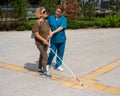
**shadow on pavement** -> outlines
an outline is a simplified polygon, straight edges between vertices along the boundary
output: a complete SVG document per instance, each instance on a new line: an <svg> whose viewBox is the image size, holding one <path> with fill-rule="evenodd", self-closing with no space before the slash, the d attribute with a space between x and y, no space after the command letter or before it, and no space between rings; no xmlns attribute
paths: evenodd
<svg viewBox="0 0 120 96"><path fill-rule="evenodd" d="M26 69L30 71L37 71L38 67L38 61L34 61L37 63L26 63L24 67Z"/></svg>
<svg viewBox="0 0 120 96"><path fill-rule="evenodd" d="M37 71L38 69L38 61L34 61L37 63L26 63L24 67L26 69L30 71ZM56 63L52 62L51 67L55 68L53 67L55 67L55 64Z"/></svg>

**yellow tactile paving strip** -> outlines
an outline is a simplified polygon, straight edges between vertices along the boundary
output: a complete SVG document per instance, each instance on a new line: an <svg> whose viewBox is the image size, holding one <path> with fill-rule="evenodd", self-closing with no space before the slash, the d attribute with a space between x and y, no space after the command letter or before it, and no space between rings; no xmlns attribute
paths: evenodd
<svg viewBox="0 0 120 96"><path fill-rule="evenodd" d="M97 77L111 71L118 67L120 67L120 59L118 60L117 60L113 62L112 63L107 65L92 72L85 76L83 77L87 79L92 79L93 80ZM115 94L120 96L120 88L115 87L107 85L100 84L96 83L98 84L95 84L91 87L92 89L104 91L110 93Z"/></svg>
<svg viewBox="0 0 120 96"><path fill-rule="evenodd" d="M82 90L88 88L88 87L94 89L94 90L98 90L106 92L113 94L118 95L120 96L120 88L115 87L107 85L99 84L99 81L95 80L95 78L106 73L111 71L118 67L120 67L120 60L116 60L116 61L103 67L96 70L82 77L82 79L80 76L81 83L82 81L83 86L80 86L82 85L78 83L75 78L70 78L62 76L56 74L52 74L52 80L59 80L62 85L65 86L80 90ZM0 68L3 68L11 70L25 73L34 75L35 76L42 76L38 74L35 70L29 69L24 68L16 65L3 63L4 62L0 62Z"/></svg>
<svg viewBox="0 0 120 96"><path fill-rule="evenodd" d="M91 87L92 89L104 91L110 93L115 94L120 96L120 88L118 88L106 85L100 84L96 84Z"/></svg>
<svg viewBox="0 0 120 96"><path fill-rule="evenodd" d="M120 66L120 60L118 60L114 62L105 66L94 71L83 77L85 78L94 79L99 76L111 71L116 68Z"/></svg>

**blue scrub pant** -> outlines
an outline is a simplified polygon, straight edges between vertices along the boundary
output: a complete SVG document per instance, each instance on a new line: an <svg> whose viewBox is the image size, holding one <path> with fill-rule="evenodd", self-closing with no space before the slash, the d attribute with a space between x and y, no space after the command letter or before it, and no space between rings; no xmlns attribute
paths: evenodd
<svg viewBox="0 0 120 96"><path fill-rule="evenodd" d="M57 56L61 58L61 60L58 59L60 58L56 58L56 63L55 68L57 68L62 65L62 61L60 61L64 59L63 58L65 47L65 43L67 42L64 42L60 43L51 43L51 44L50 48L51 47L56 54L57 52ZM47 61L47 65L51 65L53 59L55 55L50 49L50 51L49 56Z"/></svg>

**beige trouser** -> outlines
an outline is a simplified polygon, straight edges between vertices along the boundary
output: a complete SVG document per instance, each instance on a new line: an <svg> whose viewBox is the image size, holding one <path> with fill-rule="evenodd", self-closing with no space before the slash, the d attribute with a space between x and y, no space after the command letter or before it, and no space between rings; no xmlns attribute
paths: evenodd
<svg viewBox="0 0 120 96"><path fill-rule="evenodd" d="M44 72L47 72L46 67L47 60L48 58L47 51L48 47L42 43L40 43L36 41L36 45L38 49L40 52L39 62L38 67L39 69L43 69Z"/></svg>

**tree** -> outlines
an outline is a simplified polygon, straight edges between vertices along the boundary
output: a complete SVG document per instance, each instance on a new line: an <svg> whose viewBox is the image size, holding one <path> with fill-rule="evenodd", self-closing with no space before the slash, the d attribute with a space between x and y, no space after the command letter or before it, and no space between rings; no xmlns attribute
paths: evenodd
<svg viewBox="0 0 120 96"><path fill-rule="evenodd" d="M40 0L39 5L45 7L47 10L49 14L50 15L54 14L57 7L60 3L59 0Z"/></svg>
<svg viewBox="0 0 120 96"><path fill-rule="evenodd" d="M110 0L110 9L117 13L120 12L120 1L118 0Z"/></svg>
<svg viewBox="0 0 120 96"><path fill-rule="evenodd" d="M96 6L97 4L93 1L95 0L89 0L84 2L83 0L82 5L82 12L84 17L90 19L95 16ZM98 2L98 1L97 0L97 2Z"/></svg>
<svg viewBox="0 0 120 96"><path fill-rule="evenodd" d="M27 15L27 11L26 6L29 4L27 0L10 0L10 4L13 9L13 15L14 13L13 18L21 20L25 20Z"/></svg>
<svg viewBox="0 0 120 96"><path fill-rule="evenodd" d="M73 22L74 21L79 17L80 13L80 8L81 10L80 6L80 2L77 0L63 0L63 3L65 7L65 14L70 22Z"/></svg>

